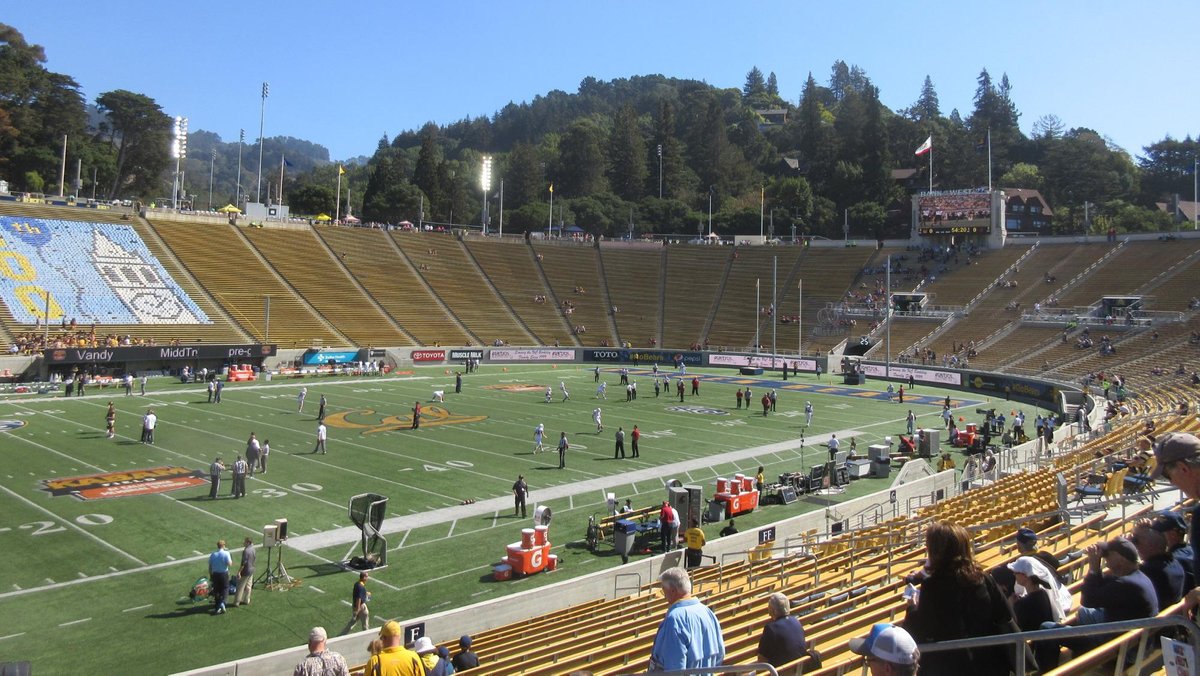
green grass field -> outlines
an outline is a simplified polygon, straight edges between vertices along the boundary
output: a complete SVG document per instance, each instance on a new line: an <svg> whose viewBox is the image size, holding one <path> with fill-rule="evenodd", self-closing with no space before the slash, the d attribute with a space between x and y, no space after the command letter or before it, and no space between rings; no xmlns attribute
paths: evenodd
<svg viewBox="0 0 1200 676"><path fill-rule="evenodd" d="M609 547L592 554L582 542L588 517L603 510L606 489L639 507L661 502L668 478L703 485L710 495L714 478L766 467L767 478L805 468L827 455L812 439L833 432L858 434L860 452L879 438L904 432L904 412L912 407L922 425L939 426L942 391L917 387L918 403L888 403L878 382L856 391L801 376L785 383L743 378L730 371L701 370L701 396L687 396L682 409L677 397L655 397L649 375L638 372L639 399L627 403L615 371L603 371L609 401L596 402L592 370L577 366L486 366L466 378L463 394L453 394L453 377L440 368L416 369L415 374L339 380L312 379L228 385L221 404L207 404L203 386L152 380L148 396L125 397L120 390L90 392L82 398L27 398L0 402L0 458L0 661L29 660L38 674L68 673L81 663L63 644L84 647L90 673L166 673L298 645L317 623L336 633L347 623L352 577L334 564L357 552L357 531L348 531L347 500L362 491L386 495L395 528L388 534L390 566L373 576L372 618L409 618L498 597L621 563ZM236 562L243 537L261 538L262 525L288 517L294 546L286 548L286 564L302 584L287 592L256 589L252 604L212 617L206 603L193 604L185 597L218 539L228 540ZM217 454L230 463L252 431L271 445L268 473L249 479L246 499L229 499L230 481L222 481L220 500L208 500L208 483L156 494L84 500L46 490L58 479L163 467L203 471ZM555 511L550 537L563 565L559 571L505 583L490 581L491 567L530 522L512 516L511 485L522 472L531 487L530 511L542 501ZM758 405L748 411L734 409L736 387L752 381L757 396L779 386L778 412L764 418ZM532 431L544 422L550 448L564 430L572 444L566 470L557 470L557 454L532 455ZM738 520L743 529L791 517L819 504L803 499L794 505L765 507ZM612 460L614 431L638 424L643 433L640 459ZM318 398L324 393L330 402L328 455L313 455ZM160 415L155 446L139 444L141 416L151 406ZM118 408L116 440L104 438L105 408L110 398ZM847 498L886 488L886 479L852 482ZM408 430L414 400L426 407L420 431ZM979 399L950 393L970 421ZM744 449L790 441L785 450L756 454ZM605 431L597 435L591 413L603 407ZM299 387L310 388L304 414L296 412ZM817 407L812 427L805 428L804 401ZM573 400L561 403L558 381L566 382ZM447 391L444 405L429 402L436 389ZM545 385L554 385L553 403L543 403ZM713 538L722 524L705 526ZM809 446L798 450L802 430ZM676 475L674 463L691 463Z"/></svg>

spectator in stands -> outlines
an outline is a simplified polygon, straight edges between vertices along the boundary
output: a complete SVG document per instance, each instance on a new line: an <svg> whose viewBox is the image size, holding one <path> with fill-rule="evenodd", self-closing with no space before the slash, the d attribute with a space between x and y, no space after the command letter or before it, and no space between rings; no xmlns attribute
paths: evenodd
<svg viewBox="0 0 1200 676"><path fill-rule="evenodd" d="M1129 539L1134 545L1142 562L1139 569L1151 580L1160 609L1173 605L1182 598L1184 587L1184 573L1182 567L1169 552L1164 534L1156 528L1154 522L1144 521L1136 524Z"/></svg>
<svg viewBox="0 0 1200 676"><path fill-rule="evenodd" d="M699 527L699 523L693 518L691 520L689 529L685 532L686 552L686 567L690 569L700 566L702 562L702 549L706 542L703 530Z"/></svg>
<svg viewBox="0 0 1200 676"><path fill-rule="evenodd" d="M1160 513L1152 522L1155 529L1163 534L1167 544L1167 549L1171 554L1182 566L1184 573L1184 589L1189 590L1195 586L1194 565L1194 554L1192 546L1185 541L1188 529L1186 522L1178 512L1168 510Z"/></svg>
<svg viewBox="0 0 1200 676"><path fill-rule="evenodd" d="M294 669L293 676L349 676L349 669L343 656L336 652L328 650L326 646L327 634L325 628L317 626L311 629L308 640L309 653Z"/></svg>
<svg viewBox="0 0 1200 676"><path fill-rule="evenodd" d="M477 655L470 650L474 639L469 635L463 635L459 641L459 651L453 658L451 662L455 672L462 672L479 666L479 659Z"/></svg>
<svg viewBox="0 0 1200 676"><path fill-rule="evenodd" d="M910 598L903 625L917 642L931 642L992 635L1007 631L1013 624L1012 609L999 587L983 570L975 560L970 536L962 526L942 521L932 523L926 532L927 563L924 572L916 574L920 581L920 591L916 601ZM982 649L946 651L930 654L922 673L933 675L958 675L962 674L1008 676L1010 661L1005 648Z"/></svg>
<svg viewBox="0 0 1200 676"><path fill-rule="evenodd" d="M449 663L442 659L432 641L428 636L421 636L415 643L413 650L419 657L423 667L425 676L446 676Z"/></svg>
<svg viewBox="0 0 1200 676"><path fill-rule="evenodd" d="M402 628L398 622L393 620L388 622L381 628L380 638L384 643L384 647L379 654L371 656L366 665L365 674L385 676L422 676L426 673L420 659L416 653L404 647L401 643Z"/></svg>
<svg viewBox="0 0 1200 676"><path fill-rule="evenodd" d="M1172 433L1160 438L1154 448L1156 460L1156 466L1150 478L1165 477L1173 485L1181 490L1190 499L1200 498L1200 440L1195 435L1183 433ZM1188 538L1194 547L1200 536L1200 506L1192 510ZM1200 604L1200 589L1192 589L1187 592L1186 606L1189 611ZM1193 580L1200 580L1200 572L1194 557L1193 564ZM1146 440L1140 440L1139 444L1146 444Z"/></svg>
<svg viewBox="0 0 1200 676"><path fill-rule="evenodd" d="M1024 555L1004 568L1014 576L1016 587L1012 599L1014 617L1021 631L1037 631L1046 622L1054 623L1061 622L1071 607L1071 593L1060 581L1055 573L1036 557ZM1034 655L1038 664L1056 662L1059 648L1055 642L1036 642L1034 646Z"/></svg>
<svg viewBox="0 0 1200 676"><path fill-rule="evenodd" d="M1057 575L1060 563L1052 554L1038 549L1038 534L1030 528L1020 528L1015 535L1015 544L1018 557L1033 557L1037 559L1053 573ZM1014 592L1014 577L1011 571L1011 563L1007 566L999 566L991 571L992 577L1005 593L1010 597Z"/></svg>
<svg viewBox="0 0 1200 676"><path fill-rule="evenodd" d="M1119 536L1106 543L1094 544L1087 548L1088 571L1082 587L1081 604L1077 616L1065 625L1086 625L1153 617L1159 610L1155 591L1151 582L1139 568L1137 548L1128 540ZM1071 650L1074 655L1079 655L1101 644L1112 637L1099 636L1065 640L1060 643ZM1045 623L1042 628L1056 628L1064 625L1056 623ZM1042 669L1055 668L1057 663L1039 664ZM1108 574L1103 574L1101 561L1108 567Z"/></svg>
<svg viewBox="0 0 1200 676"><path fill-rule="evenodd" d="M850 651L865 657L872 676L913 676L918 673L920 653L913 637L904 628L888 623L881 623L873 626L869 636L852 639L849 644Z"/></svg>
<svg viewBox="0 0 1200 676"><path fill-rule="evenodd" d="M798 619L790 614L790 602L787 596L777 591L768 597L768 614L772 619L764 625L757 651L757 660L779 667L803 656L807 653L804 631Z"/></svg>
<svg viewBox="0 0 1200 676"><path fill-rule="evenodd" d="M687 572L681 568L673 567L664 571L659 578L663 594L669 605L667 613L657 631L650 658L648 671L666 671L718 666L722 664L725 656L725 649L720 624L713 611L691 595L691 582Z"/></svg>

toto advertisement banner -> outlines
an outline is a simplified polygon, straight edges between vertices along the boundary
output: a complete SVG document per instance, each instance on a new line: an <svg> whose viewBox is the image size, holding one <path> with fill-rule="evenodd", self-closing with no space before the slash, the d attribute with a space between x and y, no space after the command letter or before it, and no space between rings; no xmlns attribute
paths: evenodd
<svg viewBox="0 0 1200 676"><path fill-rule="evenodd" d="M529 349L521 349L498 348L489 350L488 361L519 361L540 362L563 361L573 361L576 357L576 350L570 349L556 349L552 348L544 349L533 348Z"/></svg>
<svg viewBox="0 0 1200 676"><path fill-rule="evenodd" d="M88 363L114 363L140 361L156 361L231 360L254 359L276 355L276 344L251 344L249 345L200 345L184 346L81 348L46 349L43 353L48 363L61 364Z"/></svg>
<svg viewBox="0 0 1200 676"><path fill-rule="evenodd" d="M453 360L482 359L484 355L483 349L451 349L449 352L449 359Z"/></svg>
<svg viewBox="0 0 1200 676"><path fill-rule="evenodd" d="M744 367L748 366L764 368L782 368L784 363L797 368L801 371L815 372L817 365L816 360L803 358L794 359L783 357L775 357L760 355L750 355L719 353L708 354L708 362L710 366Z"/></svg>
<svg viewBox="0 0 1200 676"><path fill-rule="evenodd" d="M1015 400L1039 403L1056 407L1058 403L1058 394L1060 389L1072 389L1049 383L1045 383L1029 379L1009 377L983 372L968 372L965 384L970 390L996 394Z"/></svg>
<svg viewBox="0 0 1200 676"><path fill-rule="evenodd" d="M702 355L698 352L673 352L658 350L647 350L618 348L584 349L583 360L590 362L631 362L640 364L645 363L658 363L674 365L681 361L686 364L697 365L702 364Z"/></svg>
<svg viewBox="0 0 1200 676"><path fill-rule="evenodd" d="M414 350L411 354L412 362L438 362L446 360L446 350L436 349L438 350Z"/></svg>
<svg viewBox="0 0 1200 676"><path fill-rule="evenodd" d="M915 381L943 385L962 386L962 374L956 371L946 371L891 365L890 370L891 379L906 380L911 376ZM885 378L886 365L863 363L861 368L866 376L876 378Z"/></svg>

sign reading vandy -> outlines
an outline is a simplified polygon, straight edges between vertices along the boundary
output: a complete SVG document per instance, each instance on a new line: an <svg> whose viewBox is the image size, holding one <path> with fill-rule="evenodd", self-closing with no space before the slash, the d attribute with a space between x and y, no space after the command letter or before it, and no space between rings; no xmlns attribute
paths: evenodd
<svg viewBox="0 0 1200 676"><path fill-rule="evenodd" d="M92 500L163 493L207 484L207 477L203 471L179 466L164 466L151 468L109 472L99 474L42 480L42 489L54 496L73 496L81 500Z"/></svg>
<svg viewBox="0 0 1200 676"><path fill-rule="evenodd" d="M239 360L275 356L278 347L273 344L248 344L246 345L196 345L174 346L130 346L99 348L56 348L43 350L43 355L47 362L58 364L91 363L114 363L140 361L160 362L203 360Z"/></svg>

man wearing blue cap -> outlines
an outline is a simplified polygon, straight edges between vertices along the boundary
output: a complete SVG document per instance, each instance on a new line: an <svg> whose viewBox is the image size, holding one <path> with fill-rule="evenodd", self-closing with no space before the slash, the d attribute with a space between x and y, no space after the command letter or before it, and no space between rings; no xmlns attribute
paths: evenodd
<svg viewBox="0 0 1200 676"><path fill-rule="evenodd" d="M918 673L920 653L912 636L901 627L888 623L881 623L873 626L869 636L851 639L849 643L850 650L856 654L864 656L872 676L913 676Z"/></svg>
<svg viewBox="0 0 1200 676"><path fill-rule="evenodd" d="M474 639L469 635L464 635L460 638L459 645L459 651L453 658L451 662L456 672L460 672L479 666L479 659L477 655L470 650Z"/></svg>
<svg viewBox="0 0 1200 676"><path fill-rule="evenodd" d="M1153 446L1156 464L1150 475L1150 480L1156 480L1160 477L1164 477L1190 499L1200 498L1200 439L1194 435L1185 433L1172 433L1159 438ZM1200 536L1200 506L1192 510L1189 531L1189 541L1195 544ZM1190 612L1200 604L1200 588L1192 588L1185 595L1186 609ZM1193 584L1200 579L1200 566L1193 556ZM1143 436L1138 441L1139 448L1145 450L1151 443Z"/></svg>

